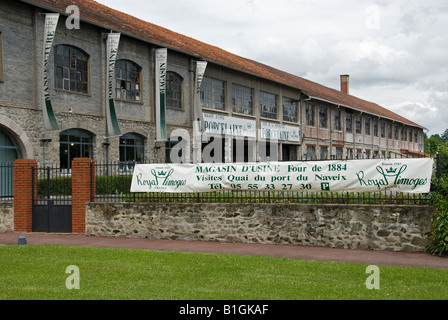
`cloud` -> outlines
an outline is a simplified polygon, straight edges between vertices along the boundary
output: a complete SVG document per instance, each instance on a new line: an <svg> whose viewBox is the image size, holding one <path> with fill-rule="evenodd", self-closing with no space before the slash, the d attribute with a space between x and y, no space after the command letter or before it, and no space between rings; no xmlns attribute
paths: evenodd
<svg viewBox="0 0 448 320"><path fill-rule="evenodd" d="M149 1L133 0L125 2L117 0L97 0L109 6L180 33L222 48L235 54L255 60L333 88L339 89L339 74L351 74L351 93L361 98L375 102L428 128L431 134L444 132L448 125L448 114L445 110L448 102L447 92L448 76L448 34L448 2L444 0L423 1L419 0L368 0L364 1L346 0L337 1L325 0L212 0L153 0Z"/></svg>

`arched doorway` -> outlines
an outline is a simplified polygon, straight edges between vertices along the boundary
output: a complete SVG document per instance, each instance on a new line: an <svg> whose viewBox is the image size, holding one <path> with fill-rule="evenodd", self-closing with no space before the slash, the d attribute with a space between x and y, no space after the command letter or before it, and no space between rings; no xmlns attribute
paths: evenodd
<svg viewBox="0 0 448 320"><path fill-rule="evenodd" d="M9 197L13 195L13 168L12 166L15 160L21 157L20 148L14 138L4 130L0 127L0 197Z"/></svg>

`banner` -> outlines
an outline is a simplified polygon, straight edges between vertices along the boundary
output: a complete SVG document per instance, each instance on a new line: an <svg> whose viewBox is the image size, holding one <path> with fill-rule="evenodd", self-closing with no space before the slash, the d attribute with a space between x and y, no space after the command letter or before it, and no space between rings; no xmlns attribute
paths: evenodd
<svg viewBox="0 0 448 320"><path fill-rule="evenodd" d="M50 98L48 83L48 66L49 58L56 30L59 17L59 14L51 13L47 13L45 16L44 37L43 60L43 103L42 110L43 108L44 125L45 129L49 131L54 131L59 129L59 126L55 117L52 106Z"/></svg>
<svg viewBox="0 0 448 320"><path fill-rule="evenodd" d="M278 123L267 122L261 121L261 132L260 139L269 139L282 141L295 142L300 142L300 131L299 127L289 126Z"/></svg>
<svg viewBox="0 0 448 320"><path fill-rule="evenodd" d="M194 105L194 117L195 121L197 121L201 136L205 131L204 121L202 111L202 107L200 93L202 81L204 76L207 65L207 61L197 61L196 64L195 88Z"/></svg>
<svg viewBox="0 0 448 320"><path fill-rule="evenodd" d="M107 129L107 137L113 136L117 136L121 135L121 131L119 127L118 120L116 114L114 102L114 89L113 85L115 77L115 66L118 49L120 38L120 33L110 33L108 35L106 47L107 57L107 73L106 82L107 92L106 107Z"/></svg>
<svg viewBox="0 0 448 320"><path fill-rule="evenodd" d="M156 77L155 81L156 83L156 140L159 141L167 141L166 124L166 83L167 61L167 48L156 49L155 59Z"/></svg>
<svg viewBox="0 0 448 320"><path fill-rule="evenodd" d="M254 120L232 117L216 114L203 113L204 124L206 132L212 134L225 135L243 137L247 137L256 138L256 121Z"/></svg>
<svg viewBox="0 0 448 320"><path fill-rule="evenodd" d="M422 159L386 159L336 161L284 162L205 164L152 164L136 165L132 179L131 192L163 192L174 193L205 192L229 190L285 191L306 192L375 192L389 190L398 192L415 193L429 193L430 189L434 159L424 158Z"/></svg>

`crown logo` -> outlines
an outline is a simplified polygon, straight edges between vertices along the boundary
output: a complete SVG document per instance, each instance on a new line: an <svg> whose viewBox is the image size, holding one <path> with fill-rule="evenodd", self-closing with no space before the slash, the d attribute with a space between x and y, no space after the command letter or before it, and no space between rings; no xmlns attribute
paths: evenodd
<svg viewBox="0 0 448 320"><path fill-rule="evenodd" d="M396 169L391 168L389 169L387 169L386 172L389 173L393 174L396 173L397 169L395 168Z"/></svg>
<svg viewBox="0 0 448 320"><path fill-rule="evenodd" d="M168 173L166 172L165 172L162 170L157 173L161 176L164 176Z"/></svg>

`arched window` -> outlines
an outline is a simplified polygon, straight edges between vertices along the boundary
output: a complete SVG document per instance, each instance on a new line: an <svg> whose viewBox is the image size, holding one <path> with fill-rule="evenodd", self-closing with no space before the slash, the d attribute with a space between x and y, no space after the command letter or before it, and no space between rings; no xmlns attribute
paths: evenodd
<svg viewBox="0 0 448 320"><path fill-rule="evenodd" d="M0 128L0 164L5 163L12 163L17 159L20 157L20 149L16 142L14 138L6 132L4 131Z"/></svg>
<svg viewBox="0 0 448 320"><path fill-rule="evenodd" d="M141 78L140 76L141 72L141 68L136 64L130 61L126 60L117 60L115 67L116 81L116 98L119 99L139 102L141 98L140 91L141 90L140 83Z"/></svg>
<svg viewBox="0 0 448 320"><path fill-rule="evenodd" d="M5 131L0 128L0 197L10 197L14 195L13 188L13 169L12 165L14 161L20 157L20 149L17 144L14 138Z"/></svg>
<svg viewBox="0 0 448 320"><path fill-rule="evenodd" d="M167 88L166 92L167 98L167 106L172 108L181 109L182 109L182 90L183 78L179 75L177 73L171 72L167 72Z"/></svg>
<svg viewBox="0 0 448 320"><path fill-rule="evenodd" d="M66 45L56 45L54 52L54 58L55 64L54 68L55 76L55 88L73 92L88 93L88 64L89 56L84 52L82 50L72 46Z"/></svg>
<svg viewBox="0 0 448 320"><path fill-rule="evenodd" d="M70 129L60 133L60 165L63 172L67 173L71 173L71 163L74 158L92 158L93 152L93 136L89 132L79 129Z"/></svg>

